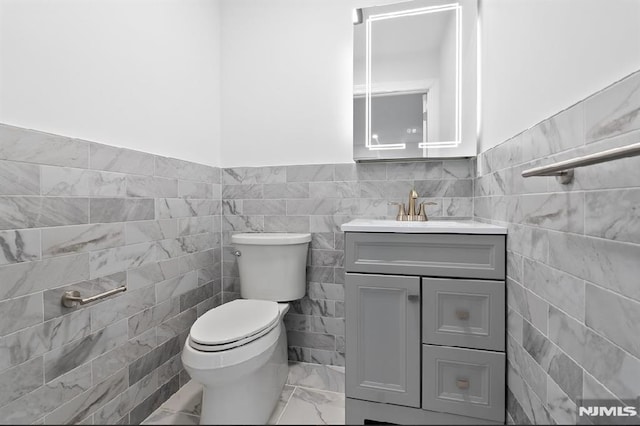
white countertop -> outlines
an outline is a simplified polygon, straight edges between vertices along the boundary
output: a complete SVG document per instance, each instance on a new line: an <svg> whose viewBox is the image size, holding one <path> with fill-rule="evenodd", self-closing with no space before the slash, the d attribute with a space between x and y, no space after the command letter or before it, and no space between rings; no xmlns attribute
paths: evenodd
<svg viewBox="0 0 640 426"><path fill-rule="evenodd" d="M499 226L472 221L436 220L430 220L425 222L370 219L355 219L341 226L342 232L366 232L389 233L442 233L465 234L507 234L507 228Z"/></svg>

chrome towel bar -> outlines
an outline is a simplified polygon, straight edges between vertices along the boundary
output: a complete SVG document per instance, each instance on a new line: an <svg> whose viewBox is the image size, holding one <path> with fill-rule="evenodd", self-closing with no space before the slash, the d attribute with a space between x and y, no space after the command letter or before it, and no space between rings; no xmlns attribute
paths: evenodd
<svg viewBox="0 0 640 426"><path fill-rule="evenodd" d="M68 308L72 308L78 305L82 305L90 303L110 296L118 293L126 291L126 287L122 287L116 288L94 296L86 298L82 298L79 291L75 290L70 291L66 291L62 296L61 301L62 305Z"/></svg>
<svg viewBox="0 0 640 426"><path fill-rule="evenodd" d="M522 177L545 176L557 176L562 184L569 184L573 178L573 169L586 166L624 158L640 155L640 142L623 147L615 148L596 153L583 156L568 160L562 161L545 166L542 166L526 170L522 172Z"/></svg>

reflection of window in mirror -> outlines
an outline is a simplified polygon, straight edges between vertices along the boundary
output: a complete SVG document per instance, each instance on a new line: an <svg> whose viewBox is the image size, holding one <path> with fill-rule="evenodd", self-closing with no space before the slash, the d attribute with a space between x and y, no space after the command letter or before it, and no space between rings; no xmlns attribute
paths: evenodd
<svg viewBox="0 0 640 426"><path fill-rule="evenodd" d="M472 116L474 122L466 125L467 131L470 126L475 130L475 113L463 112L463 100L473 102L472 108L475 112L475 43L475 35L477 8L474 0L445 1L433 0L415 0L396 4L364 8L359 15L362 23L354 25L354 159L393 158L420 158L440 156L475 155L475 136L471 142L473 149L453 149L446 153L446 147L457 148L463 143L462 118ZM471 77L462 78L463 47L474 52L463 56L465 60L473 59ZM462 37L465 23L472 26L472 36ZM470 94L462 94L463 82ZM465 21L463 16L464 9L469 15ZM374 153L370 151L387 151L384 153Z"/></svg>

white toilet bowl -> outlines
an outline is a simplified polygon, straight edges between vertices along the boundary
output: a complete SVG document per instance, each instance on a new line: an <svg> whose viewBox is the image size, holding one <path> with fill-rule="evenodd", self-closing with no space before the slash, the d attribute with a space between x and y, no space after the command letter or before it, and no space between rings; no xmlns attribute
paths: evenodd
<svg viewBox="0 0 640 426"><path fill-rule="evenodd" d="M183 365L193 380L204 385L200 424L266 424L276 405L285 383L288 373L287 337L283 319L289 308L289 303L277 303L298 299L304 295L306 286L306 255L311 234L238 234L231 237L237 248L242 299L237 299L212 309L201 316L192 326L182 353Z"/></svg>
<svg viewBox="0 0 640 426"><path fill-rule="evenodd" d="M268 329L257 332L259 336L242 345L241 341L223 344L228 348L217 351L203 351L201 346L190 337L185 344L182 357L185 368L192 378L203 385L203 398L200 424L265 424L273 411L287 378L288 370L286 331L283 322L284 315L289 309L288 304L277 304L278 318L275 324L267 325ZM227 305L241 303L245 301L241 299L227 303ZM252 336L240 340L250 340Z"/></svg>

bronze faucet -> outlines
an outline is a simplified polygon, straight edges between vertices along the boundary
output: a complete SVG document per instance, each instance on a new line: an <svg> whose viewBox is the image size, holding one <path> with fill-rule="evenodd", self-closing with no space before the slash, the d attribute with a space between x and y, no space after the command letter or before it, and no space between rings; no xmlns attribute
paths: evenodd
<svg viewBox="0 0 640 426"><path fill-rule="evenodd" d="M397 221L427 221L429 220L426 214L426 210L425 205L435 205L438 203L430 202L421 202L416 212L416 200L419 196L416 190L412 189L409 194L408 213L405 209L404 203L398 202L389 202L388 205L398 205L399 209L396 218Z"/></svg>

